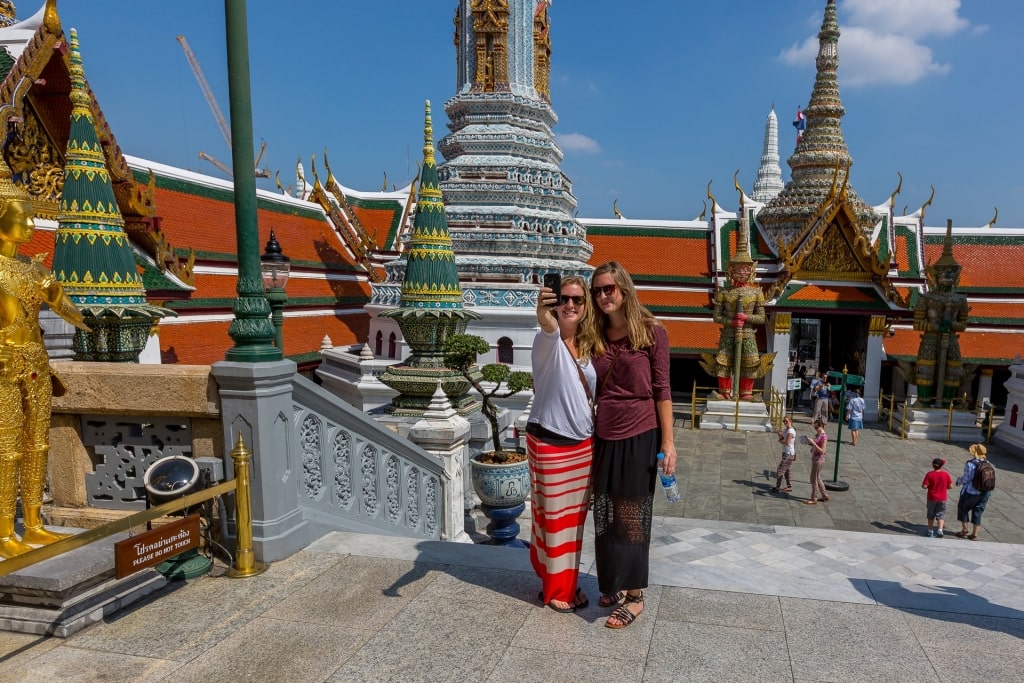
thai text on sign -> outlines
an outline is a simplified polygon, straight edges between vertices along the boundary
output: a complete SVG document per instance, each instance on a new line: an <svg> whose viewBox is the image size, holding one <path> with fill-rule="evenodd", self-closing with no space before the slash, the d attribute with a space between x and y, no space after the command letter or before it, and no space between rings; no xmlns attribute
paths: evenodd
<svg viewBox="0 0 1024 683"><path fill-rule="evenodd" d="M116 578L120 579L133 573L162 562L167 559L199 545L200 528L199 526L200 514L193 514L184 518L139 534L115 543L115 560Z"/></svg>

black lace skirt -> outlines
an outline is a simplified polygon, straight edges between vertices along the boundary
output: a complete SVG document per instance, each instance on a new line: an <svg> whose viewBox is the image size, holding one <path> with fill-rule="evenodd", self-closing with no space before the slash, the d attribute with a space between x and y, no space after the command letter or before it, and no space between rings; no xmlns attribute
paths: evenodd
<svg viewBox="0 0 1024 683"><path fill-rule="evenodd" d="M596 439L592 474L593 488L596 566L599 586L602 593L612 594L617 591L645 588L648 584L653 498L657 476L657 452L661 441L658 428L629 438L611 441Z"/></svg>

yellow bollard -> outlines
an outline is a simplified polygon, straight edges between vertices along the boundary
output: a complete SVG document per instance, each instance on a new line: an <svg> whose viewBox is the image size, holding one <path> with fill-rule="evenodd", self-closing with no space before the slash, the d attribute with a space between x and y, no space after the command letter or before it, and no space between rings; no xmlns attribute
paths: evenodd
<svg viewBox="0 0 1024 683"><path fill-rule="evenodd" d="M895 400L895 393L890 396L890 402L888 420L888 431L891 432L892 430L893 416Z"/></svg>
<svg viewBox="0 0 1024 683"><path fill-rule="evenodd" d="M954 407L955 401L951 401L948 412L947 423L947 435L946 440L947 442L951 440L951 432L953 416Z"/></svg>
<svg viewBox="0 0 1024 683"><path fill-rule="evenodd" d="M251 506L251 480L250 463L252 455L239 432L235 448L231 452L237 482L236 495L236 516L237 544L234 566L228 569L226 576L233 578L243 578L257 575L266 571L268 565L254 560Z"/></svg>
<svg viewBox="0 0 1024 683"><path fill-rule="evenodd" d="M906 430L905 426L908 407L908 402L904 400L900 431L901 435L901 440L906 440Z"/></svg>

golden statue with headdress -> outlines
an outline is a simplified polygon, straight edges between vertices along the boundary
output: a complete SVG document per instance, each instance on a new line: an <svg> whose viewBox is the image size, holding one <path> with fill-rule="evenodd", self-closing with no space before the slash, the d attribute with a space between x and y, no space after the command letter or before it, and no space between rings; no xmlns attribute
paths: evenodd
<svg viewBox="0 0 1024 683"><path fill-rule="evenodd" d="M31 259L18 255L19 246L30 241L34 232L33 207L27 191L13 183L10 169L0 153L0 557L7 559L31 550L31 546L48 544L64 537L43 527L41 510L46 478L52 398L55 386L62 387L50 367L39 324L39 311L44 303L70 324L85 330L82 314L65 295L62 286L42 264L43 254ZM19 491L24 515L24 530L20 540L15 532L15 516Z"/></svg>

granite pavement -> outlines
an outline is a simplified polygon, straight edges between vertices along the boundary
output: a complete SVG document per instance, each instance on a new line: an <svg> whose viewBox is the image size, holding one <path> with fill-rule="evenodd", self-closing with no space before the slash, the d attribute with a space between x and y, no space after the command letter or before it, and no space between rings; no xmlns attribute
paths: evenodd
<svg viewBox="0 0 1024 683"><path fill-rule="evenodd" d="M525 550L334 532L254 578L227 579L218 565L208 577L170 584L163 592L64 640L0 632L0 682L7 681L514 681L988 681L1018 680L1024 665L1024 520L1024 474L1016 455L991 449L999 476L980 541L923 537L924 496L919 484L933 456L942 455L955 475L966 457L966 445L903 441L878 429L865 429L857 448L841 445L840 478L851 485L825 505L803 506L801 491L806 485L806 456L798 460L794 496L769 493L779 448L772 434L690 431L683 422L676 426L684 501L673 506L657 502L645 613L626 630L604 628L607 611L598 607L591 528L585 533L581 583L591 605L573 614L559 614L537 603L538 585Z"/></svg>

